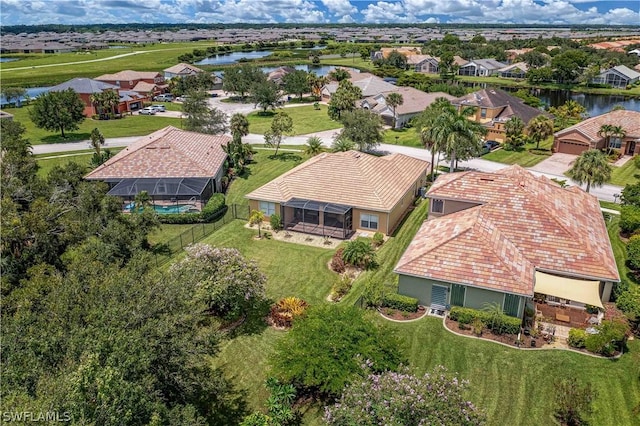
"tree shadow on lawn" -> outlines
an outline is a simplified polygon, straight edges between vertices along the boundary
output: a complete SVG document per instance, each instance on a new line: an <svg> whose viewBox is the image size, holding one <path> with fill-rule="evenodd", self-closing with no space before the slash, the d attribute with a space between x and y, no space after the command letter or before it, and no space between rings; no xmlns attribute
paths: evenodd
<svg viewBox="0 0 640 426"><path fill-rule="evenodd" d="M248 335L261 334L265 329L269 327L265 319L269 314L271 306L275 303L272 299L266 298L256 303L247 313L245 321L240 325L228 331L227 337L230 339L243 335Z"/></svg>
<svg viewBox="0 0 640 426"><path fill-rule="evenodd" d="M276 155L270 155L268 158L272 160L289 161L301 161L302 157L297 153L293 152L281 152Z"/></svg>
<svg viewBox="0 0 640 426"><path fill-rule="evenodd" d="M222 368L218 368L214 373L216 376L218 387L221 388L217 400L213 403L216 407L212 410L210 418L211 424L228 425L239 424L240 420L249 414L247 399L247 391L243 389L238 389L235 384L238 381L233 377L227 377ZM211 404L210 400L207 404Z"/></svg>
<svg viewBox="0 0 640 426"><path fill-rule="evenodd" d="M41 138L42 143L48 144L63 143L76 142L90 139L90 133L71 133L67 132L64 138L59 134L51 135Z"/></svg>

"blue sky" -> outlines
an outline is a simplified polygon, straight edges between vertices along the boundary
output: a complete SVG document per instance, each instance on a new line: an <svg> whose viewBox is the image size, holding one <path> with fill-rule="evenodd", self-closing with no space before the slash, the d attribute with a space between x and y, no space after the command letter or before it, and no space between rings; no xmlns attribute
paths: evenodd
<svg viewBox="0 0 640 426"><path fill-rule="evenodd" d="M577 24L640 25L640 0L610 1L570 0L388 0L384 1L360 0L0 0L1 25L117 23L143 22L148 23L271 23L275 22L306 23L497 23L522 24Z"/></svg>

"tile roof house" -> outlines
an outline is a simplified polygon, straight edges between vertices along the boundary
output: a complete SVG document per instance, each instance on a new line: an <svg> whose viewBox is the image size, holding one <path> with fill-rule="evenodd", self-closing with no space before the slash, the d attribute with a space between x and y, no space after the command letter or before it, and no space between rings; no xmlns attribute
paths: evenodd
<svg viewBox="0 0 640 426"><path fill-rule="evenodd" d="M624 88L640 80L640 73L623 65L619 65L604 71L590 81L593 83L598 84L606 84L616 88Z"/></svg>
<svg viewBox="0 0 640 426"><path fill-rule="evenodd" d="M518 62L504 67L498 70L497 74L501 77L506 78L516 78L521 79L525 78L527 72L529 68L525 62Z"/></svg>
<svg viewBox="0 0 640 426"><path fill-rule="evenodd" d="M420 113L438 98L444 98L452 101L455 97L443 92L435 92L427 93L411 87L396 87L394 92L388 92L385 94L380 94L364 99L361 103L361 107L377 113L382 117L386 125L393 126L394 110L386 104L386 97L391 93L400 93L403 98L403 103L395 108L396 121L396 128L401 128L408 124L411 119Z"/></svg>
<svg viewBox="0 0 640 426"><path fill-rule="evenodd" d="M380 94L396 91L397 89L395 85L386 82L381 78L369 73L361 72L356 72L352 70L348 70L350 76L349 80L353 83L353 85L361 89L363 99ZM338 82L332 81L325 85L321 91L323 98L330 99L333 94L338 88Z"/></svg>
<svg viewBox="0 0 640 426"><path fill-rule="evenodd" d="M504 124L512 117L516 116L522 119L526 125L532 118L545 113L538 109L528 106L519 98L513 96L502 90L490 88L478 91L453 100L452 103L460 108L468 106L476 107L476 111L474 120L484 125L488 130L486 137L489 140L496 140L502 142L505 140L505 133Z"/></svg>
<svg viewBox="0 0 640 426"><path fill-rule="evenodd" d="M227 155L222 147L230 141L229 135L212 135L186 131L169 126L143 137L121 151L85 176L86 180L97 180L107 182L110 187L110 195L120 196L124 199L131 199L142 190L147 190L152 197L160 201L175 201L189 199L195 196L202 204L215 192L221 192L226 159ZM167 189L173 186L180 192L172 192Z"/></svg>
<svg viewBox="0 0 640 426"><path fill-rule="evenodd" d="M166 85L162 74L158 72L142 72L129 70L125 70L114 74L104 74L94 79L96 80L115 85L122 89L126 89L138 91L145 93L149 92L150 90L143 90L150 88L158 93L165 89ZM147 83L143 85L139 83Z"/></svg>
<svg viewBox="0 0 640 426"><path fill-rule="evenodd" d="M92 95L108 91L113 91L119 94L120 102L117 108L118 113L122 113L140 109L146 97L136 92L135 94L130 91L121 92L118 86L93 79L85 78L75 78L50 88L49 91L63 91L71 88L80 96L85 106L84 111L84 115L88 117L98 114L96 106L91 99Z"/></svg>
<svg viewBox="0 0 640 426"><path fill-rule="evenodd" d="M429 162L400 154L379 157L355 151L342 152L320 154L246 195L252 210L262 210L267 217L277 213L282 218L285 228L308 233L333 236L339 238L347 238L357 231L392 233L413 203L421 187L425 185Z"/></svg>
<svg viewBox="0 0 640 426"><path fill-rule="evenodd" d="M180 63L178 64L163 70L164 72L164 78L168 80L175 77L182 77L190 75L194 75L198 73L204 72L203 70L191 64Z"/></svg>
<svg viewBox="0 0 640 426"><path fill-rule="evenodd" d="M497 73L499 69L503 68L507 65L493 59L475 59L477 60L472 60L459 67L458 73L459 75L470 76L489 76L493 75Z"/></svg>
<svg viewBox="0 0 640 426"><path fill-rule="evenodd" d="M598 200L578 187L563 188L544 176L536 177L517 165L491 173L472 171L442 175L427 192L430 204L429 219L424 222L395 267L395 272L399 274L399 293L418 298L420 303L441 311L452 305L481 309L487 303L499 303L508 315L522 317L525 305L532 303L533 293L544 293L549 301L563 299L565 304L583 308L588 304L600 306L609 300L613 282L619 282L619 275Z"/></svg>
<svg viewBox="0 0 640 426"><path fill-rule="evenodd" d="M609 143L611 148L619 149L625 155L635 155L640 153L640 112L627 110L615 110L608 113L589 118L572 126L555 133L553 148L554 152L573 154L578 155L589 149L607 149L605 136L598 134L603 125L620 126L624 131L624 137L616 136L611 137Z"/></svg>

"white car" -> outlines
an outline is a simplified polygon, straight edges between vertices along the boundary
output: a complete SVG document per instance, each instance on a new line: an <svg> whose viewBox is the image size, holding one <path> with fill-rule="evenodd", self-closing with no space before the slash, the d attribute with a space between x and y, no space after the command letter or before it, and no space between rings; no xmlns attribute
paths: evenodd
<svg viewBox="0 0 640 426"><path fill-rule="evenodd" d="M157 112L165 112L166 110L165 106L163 105L153 105L149 107L153 109Z"/></svg>
<svg viewBox="0 0 640 426"><path fill-rule="evenodd" d="M140 115L154 115L156 114L156 110L154 108L150 107L144 107L146 108L142 108L139 112Z"/></svg>

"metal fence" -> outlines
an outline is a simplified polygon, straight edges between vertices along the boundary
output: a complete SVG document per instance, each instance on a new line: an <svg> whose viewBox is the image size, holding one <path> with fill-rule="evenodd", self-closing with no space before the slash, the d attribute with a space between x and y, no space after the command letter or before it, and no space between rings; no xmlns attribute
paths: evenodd
<svg viewBox="0 0 640 426"><path fill-rule="evenodd" d="M225 214L220 218L214 222L208 223L201 223L195 224L190 228L175 237L164 243L165 246L163 251L155 254L156 266L160 266L172 259L174 255L182 250L189 245L197 242L220 229L227 224L237 219L244 220L248 220L250 207L248 205L236 204L231 204L228 208Z"/></svg>

